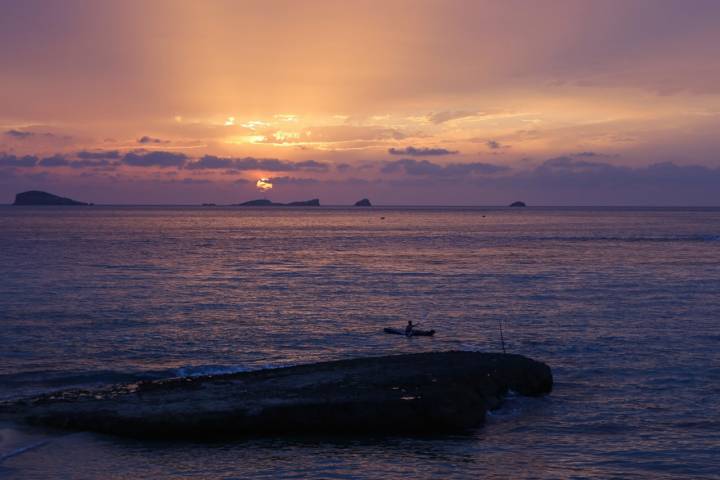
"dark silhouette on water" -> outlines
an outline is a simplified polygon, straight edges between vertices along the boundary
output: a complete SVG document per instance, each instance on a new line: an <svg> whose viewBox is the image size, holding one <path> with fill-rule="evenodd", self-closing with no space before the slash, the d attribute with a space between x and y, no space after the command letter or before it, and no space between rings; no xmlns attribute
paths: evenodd
<svg viewBox="0 0 720 480"><path fill-rule="evenodd" d="M291 202L284 205L288 206L320 206L320 202L319 199L310 199L312 200L303 201L299 201Z"/></svg>
<svg viewBox="0 0 720 480"><path fill-rule="evenodd" d="M184 438L188 439L310 433L367 434L462 433L482 424L488 410L498 408L509 390L525 395L539 396L552 391L553 380L550 368L545 364L520 355L454 351L361 358L223 375L148 381L100 390L71 390L0 404L0 420L19 420L33 424L138 437Z"/></svg>
<svg viewBox="0 0 720 480"><path fill-rule="evenodd" d="M412 320L409 320L407 325L405 329L405 335L407 336L411 336L413 332L414 324L413 326Z"/></svg>
<svg viewBox="0 0 720 480"><path fill-rule="evenodd" d="M21 206L87 206L93 204L81 202L68 198L62 197L42 191L28 191L16 194L15 201L12 205Z"/></svg>
<svg viewBox="0 0 720 480"><path fill-rule="evenodd" d="M423 330L415 329L415 325L413 325L409 334L408 331L409 324L405 329L400 329L388 327L383 329L384 332L388 334L401 335L408 337L425 337L434 336L436 330Z"/></svg>
<svg viewBox="0 0 720 480"><path fill-rule="evenodd" d="M517 201L512 203L508 206L513 207L524 207L528 206L523 202L521 201Z"/></svg>
<svg viewBox="0 0 720 480"><path fill-rule="evenodd" d="M367 198L363 198L355 203L354 206L359 207L368 207L372 206L371 202Z"/></svg>
<svg viewBox="0 0 720 480"><path fill-rule="evenodd" d="M234 206L253 206L255 207L260 206L260 207L269 206L320 206L320 202L319 199L315 199L304 201L298 201L287 203L279 203L273 202L268 199L257 199L233 205Z"/></svg>

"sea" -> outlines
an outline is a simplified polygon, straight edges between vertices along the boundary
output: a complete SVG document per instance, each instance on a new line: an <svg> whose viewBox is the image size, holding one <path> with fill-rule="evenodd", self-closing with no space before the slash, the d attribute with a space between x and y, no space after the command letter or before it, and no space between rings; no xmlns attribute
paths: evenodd
<svg viewBox="0 0 720 480"><path fill-rule="evenodd" d="M263 208L166 206L19 207L0 207L0 400L5 401L63 389L98 387L141 380L242 371L356 357L443 350L503 351L521 354L548 363L556 380L551 395L528 399L511 392L501 409L489 413L486 425L464 435L252 438L216 441L151 441L29 427L9 422L0 423L0 479L203 479L290 478L357 479L412 478L643 479L720 478L720 208L483 208L375 207ZM434 338L385 335L383 327L403 327L409 319L437 331Z"/></svg>

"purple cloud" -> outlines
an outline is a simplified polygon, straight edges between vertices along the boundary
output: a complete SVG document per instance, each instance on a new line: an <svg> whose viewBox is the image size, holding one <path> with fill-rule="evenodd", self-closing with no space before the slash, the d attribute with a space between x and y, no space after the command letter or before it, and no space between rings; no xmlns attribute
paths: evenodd
<svg viewBox="0 0 720 480"><path fill-rule="evenodd" d="M21 131L13 129L5 132L5 135L15 138L20 139L25 139L34 135L36 135L32 132Z"/></svg>
<svg viewBox="0 0 720 480"><path fill-rule="evenodd" d="M4 132L5 135L19 140L24 140L39 137L47 139L62 140L66 141L72 138L69 136L58 136L52 133L46 132L41 132L25 131L14 129L12 129Z"/></svg>
<svg viewBox="0 0 720 480"><path fill-rule="evenodd" d="M309 160L297 162L293 162L271 158L256 158L252 157L234 158L230 157L226 158L209 155L205 155L198 160L187 164L186 168L194 170L197 169L216 169L245 170L263 170L275 172L298 171L302 170L313 171L324 171L328 169L328 165L314 160Z"/></svg>
<svg viewBox="0 0 720 480"><path fill-rule="evenodd" d="M180 167L186 162L187 158L186 154L163 151L156 151L152 152L130 152L124 155L122 162L127 165L141 167L159 167L163 168L174 167Z"/></svg>
<svg viewBox="0 0 720 480"><path fill-rule="evenodd" d="M141 136L137 141L137 143L142 144L162 144L169 143L169 141L163 140L161 139L148 136Z"/></svg>
<svg viewBox="0 0 720 480"><path fill-rule="evenodd" d="M39 161L38 165L45 167L58 167L67 166L71 163L63 156L58 154L50 157L44 158Z"/></svg>
<svg viewBox="0 0 720 480"><path fill-rule="evenodd" d="M0 166L17 167L32 167L36 165L38 161L38 157L31 155L27 155L20 157L10 154L0 153Z"/></svg>
<svg viewBox="0 0 720 480"><path fill-rule="evenodd" d="M509 171L511 169L506 166L483 163L479 162L465 163L454 163L443 165L424 160L420 161L413 159L402 159L397 161L385 163L381 170L382 173L396 173L402 171L408 175L417 176L427 176L458 177L470 174L477 174L486 175Z"/></svg>
<svg viewBox="0 0 720 480"><path fill-rule="evenodd" d="M76 156L81 159L86 160L109 159L120 159L120 153L116 150L110 150L106 151L83 151L77 152Z"/></svg>
<svg viewBox="0 0 720 480"><path fill-rule="evenodd" d="M388 153L392 155L426 156L435 156L452 155L457 154L460 152L450 150L443 148L418 148L411 146L399 149L393 148L388 149Z"/></svg>
<svg viewBox="0 0 720 480"><path fill-rule="evenodd" d="M478 112L472 111L465 111L460 110L456 111L445 111L433 113L429 114L427 117L429 121L435 124L440 124L452 120L474 116L478 114Z"/></svg>

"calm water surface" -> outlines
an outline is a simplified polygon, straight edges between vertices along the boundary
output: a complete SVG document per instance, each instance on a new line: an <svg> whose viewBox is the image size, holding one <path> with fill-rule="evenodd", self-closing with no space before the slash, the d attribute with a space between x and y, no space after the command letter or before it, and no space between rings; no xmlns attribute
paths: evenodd
<svg viewBox="0 0 720 480"><path fill-rule="evenodd" d="M214 443L166 443L135 441L84 433L51 432L0 423L0 478L468 478L720 478L720 209L442 209L377 208L261 209L170 207L0 207L0 400L54 390L181 375L233 371L358 356L449 349L500 350L498 322L502 321L509 350L550 363L556 378L555 392L543 399L512 398L471 436L426 438L296 438ZM380 334L383 328L426 317L421 324L439 330L436 338L406 338Z"/></svg>

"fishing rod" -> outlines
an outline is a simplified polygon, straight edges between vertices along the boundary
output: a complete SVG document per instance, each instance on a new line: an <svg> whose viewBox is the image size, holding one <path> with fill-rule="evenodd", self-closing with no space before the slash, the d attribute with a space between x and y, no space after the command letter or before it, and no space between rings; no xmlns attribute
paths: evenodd
<svg viewBox="0 0 720 480"><path fill-rule="evenodd" d="M498 321L501 339L502 350L505 355L506 352L504 340L503 330L502 323L502 318L498 317Z"/></svg>

